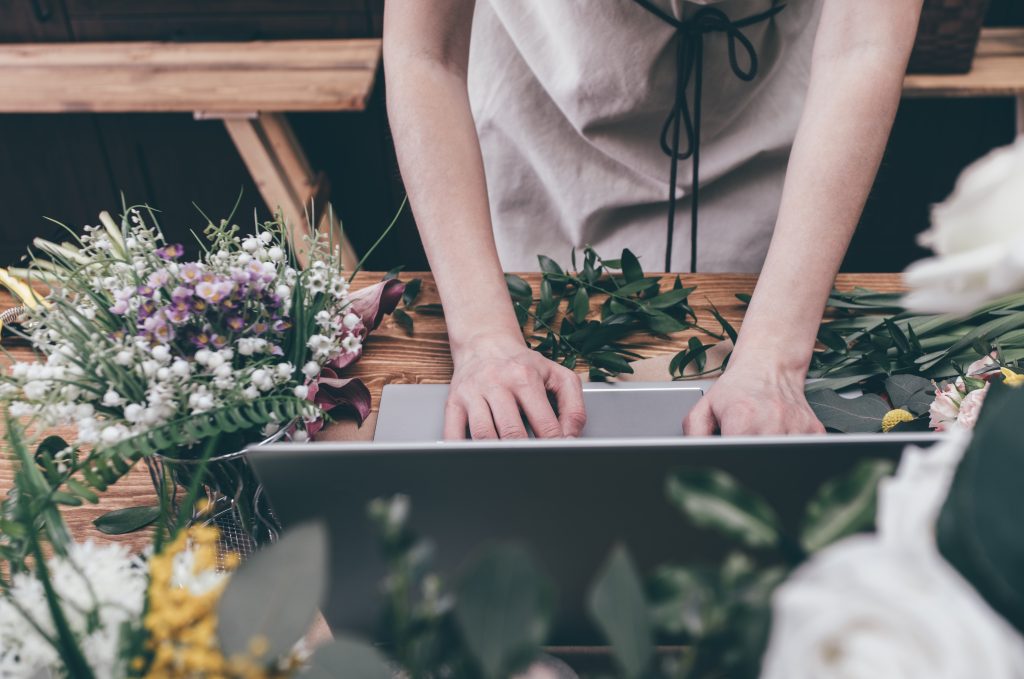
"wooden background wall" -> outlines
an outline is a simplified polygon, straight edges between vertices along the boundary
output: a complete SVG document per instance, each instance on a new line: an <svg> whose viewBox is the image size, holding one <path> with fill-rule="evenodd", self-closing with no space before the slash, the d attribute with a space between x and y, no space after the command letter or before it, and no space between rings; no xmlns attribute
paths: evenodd
<svg viewBox="0 0 1024 679"><path fill-rule="evenodd" d="M243 214L266 210L220 123L193 121L190 115L73 115L0 115L0 266L15 262L33 236L57 236L59 231L42 217L47 216L75 225L94 222L100 209L118 209L122 190L131 202L148 202L164 211L164 231L184 241L189 228L201 226L193 200L212 216L227 215L240 188L244 191ZM0 0L0 42L118 40L242 40L265 38L362 37L380 35L383 0ZM1013 109L1010 100L907 101L900 112L884 165L844 268L850 271L896 271L918 255L913 236L926 226L928 205L945 197L960 168L989 149L1013 139ZM366 249L393 214L403 196L384 110L384 83L380 83L368 114L303 114L290 117L315 167L328 173L337 207L357 248ZM371 269L384 270L401 263L412 269L427 268L411 217L405 216L398 231L370 262ZM1019 0L993 0L988 21L991 25L1024 24L1024 4Z"/></svg>

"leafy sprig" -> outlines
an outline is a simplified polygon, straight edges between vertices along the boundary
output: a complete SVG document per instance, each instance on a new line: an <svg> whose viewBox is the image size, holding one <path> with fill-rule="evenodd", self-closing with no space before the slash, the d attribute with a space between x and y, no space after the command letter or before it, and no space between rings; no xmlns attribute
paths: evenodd
<svg viewBox="0 0 1024 679"><path fill-rule="evenodd" d="M625 347L625 340L641 333L662 337L693 329L708 332L697 324L696 313L688 302L694 287L686 287L678 275L669 290L662 290L659 277L645 275L637 257L627 249L615 260L601 258L591 247L583 250L582 267L574 249L571 256L572 270L564 269L551 258L540 254L538 259L542 275L537 299L530 284L518 276L506 273L506 280L517 318L526 331L532 347L550 359L572 369L582 362L588 363L591 379L597 381L633 371L630 362L643 357ZM593 299L600 299L597 318L592 318L591 311Z"/></svg>

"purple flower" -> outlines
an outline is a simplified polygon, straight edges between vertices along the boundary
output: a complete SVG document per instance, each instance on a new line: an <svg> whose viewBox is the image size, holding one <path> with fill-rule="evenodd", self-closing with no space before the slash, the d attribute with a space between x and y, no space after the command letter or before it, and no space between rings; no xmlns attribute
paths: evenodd
<svg viewBox="0 0 1024 679"><path fill-rule="evenodd" d="M147 279L147 285L151 288L161 288L167 285L170 280L170 273L165 269L159 269L159 270L152 272Z"/></svg>
<svg viewBox="0 0 1024 679"><path fill-rule="evenodd" d="M197 296L211 303L215 304L219 303L229 296L234 291L235 285L233 282L224 280L212 280L210 281L204 280L197 284L195 290Z"/></svg>
<svg viewBox="0 0 1024 679"><path fill-rule="evenodd" d="M171 293L171 299L176 303L186 303L190 301L194 293L192 289L181 286L176 286Z"/></svg>
<svg viewBox="0 0 1024 679"><path fill-rule="evenodd" d="M240 316L232 316L227 319L226 323L229 328L234 331L237 332L243 329L245 325L244 319Z"/></svg>
<svg viewBox="0 0 1024 679"><path fill-rule="evenodd" d="M209 334L204 331L199 331L197 332L193 332L189 334L189 341L195 346L199 348L204 348L209 344L210 338Z"/></svg>
<svg viewBox="0 0 1024 679"><path fill-rule="evenodd" d="M163 343L170 341L173 336L173 331L168 324L162 311L153 314L144 321L143 326L145 332L158 341Z"/></svg>
<svg viewBox="0 0 1024 679"><path fill-rule="evenodd" d="M190 311L187 303L175 303L166 308L165 313L170 322L179 325L188 321L190 317Z"/></svg>
<svg viewBox="0 0 1024 679"><path fill-rule="evenodd" d="M272 329L276 332L280 333L285 331L292 327L292 325L289 321L285 320L278 320L273 323Z"/></svg>
<svg viewBox="0 0 1024 679"><path fill-rule="evenodd" d="M139 319L147 319L153 315L157 310L156 303L151 299L146 299L139 305L138 314Z"/></svg>
<svg viewBox="0 0 1024 679"><path fill-rule="evenodd" d="M140 285L136 289L137 294L143 297L152 297L155 292L153 287L146 285Z"/></svg>
<svg viewBox="0 0 1024 679"><path fill-rule="evenodd" d="M228 342L226 338L218 334L213 334L210 339L210 342L215 348L220 349L226 346Z"/></svg>
<svg viewBox="0 0 1024 679"><path fill-rule="evenodd" d="M117 300L113 306L109 307L110 312L116 315L123 315L127 313L129 308L127 299L122 298Z"/></svg>
<svg viewBox="0 0 1024 679"><path fill-rule="evenodd" d="M194 284L202 280L203 274L203 270L200 264L193 262L189 262L182 266L179 273L182 280L190 284Z"/></svg>
<svg viewBox="0 0 1024 679"><path fill-rule="evenodd" d="M184 253L184 247L180 244L171 244L156 250L155 254L162 259L167 260L173 260L181 257Z"/></svg>
<svg viewBox="0 0 1024 679"><path fill-rule="evenodd" d="M252 325L251 331L253 335L259 336L265 334L268 330L268 325L263 322L258 322Z"/></svg>

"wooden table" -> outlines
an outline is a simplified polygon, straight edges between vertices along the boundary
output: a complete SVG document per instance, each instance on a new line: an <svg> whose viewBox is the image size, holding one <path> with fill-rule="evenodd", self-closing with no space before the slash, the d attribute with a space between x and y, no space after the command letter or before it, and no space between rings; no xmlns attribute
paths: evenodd
<svg viewBox="0 0 1024 679"><path fill-rule="evenodd" d="M415 333L411 338L389 319L367 340L364 357L347 374L364 379L373 396L373 412L359 433L351 423L337 423L326 429L321 438L339 440L355 436L366 437L373 431L381 389L387 383L446 383L450 379L452 367L444 319L437 315L414 314ZM125 540L139 548L147 541L144 536L137 535L111 539L98 533L90 524L97 516L112 509L153 503L154 494L144 467L140 465L103 495L100 504L67 509L65 514L73 534L80 539L92 538ZM699 286L690 298L704 326L714 328L715 322L707 312L708 302L714 303L727 319L738 327L742 318L743 307L734 295L752 291L756 278L752 275L726 274L698 274L684 277L686 284ZM897 291L901 289L899 274L843 274L838 278L837 285L844 289L860 286L883 291ZM660 341L651 337L639 337L630 347L645 357L678 352L693 334L684 332L673 336L670 341ZM0 442L0 493L5 493L12 481L5 445ZM411 274L406 276L424 278L423 290L419 301L424 304L438 302L436 288L429 274ZM352 288L357 289L380 279L380 274L362 273L356 277ZM14 345L8 348L17 360L30 360L32 353L26 346ZM525 274L525 278L537 288L539 284L539 274ZM0 309L10 307L10 297L1 296ZM591 301L596 306L600 298Z"/></svg>
<svg viewBox="0 0 1024 679"><path fill-rule="evenodd" d="M382 45L380 39L232 42L141 42L16 44L0 45L0 113L117 113L192 112L197 119L221 119L269 208L281 211L292 229L304 228L311 208L320 223L325 215L329 189L325 176L313 171L286 118L284 112L365 110L380 66ZM355 269L356 258L335 217L323 226L332 231L349 269Z"/></svg>
<svg viewBox="0 0 1024 679"><path fill-rule="evenodd" d="M936 97L1014 97L1017 103L1017 133L1024 135L1024 28L990 28L983 31L971 72L964 74L949 75L911 74L905 78L904 96L917 98Z"/></svg>

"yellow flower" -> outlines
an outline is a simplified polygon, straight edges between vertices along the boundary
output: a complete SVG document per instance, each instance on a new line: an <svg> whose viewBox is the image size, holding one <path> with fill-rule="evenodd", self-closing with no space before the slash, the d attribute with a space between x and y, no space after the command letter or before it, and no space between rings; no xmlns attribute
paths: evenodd
<svg viewBox="0 0 1024 679"><path fill-rule="evenodd" d="M915 419L914 415L907 410L902 408L889 410L882 419L882 432L889 432L898 425L905 422L909 422Z"/></svg>
<svg viewBox="0 0 1024 679"><path fill-rule="evenodd" d="M1024 375L1016 373L1008 368L1004 367L1000 369L1000 370L1004 378L1003 382L1008 386L1017 387L1024 385Z"/></svg>

